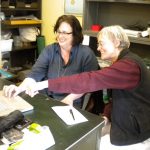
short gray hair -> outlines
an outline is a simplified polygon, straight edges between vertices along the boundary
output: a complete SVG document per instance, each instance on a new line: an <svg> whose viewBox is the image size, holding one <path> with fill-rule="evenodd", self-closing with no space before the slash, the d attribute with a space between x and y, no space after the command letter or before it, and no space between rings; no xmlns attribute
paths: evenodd
<svg viewBox="0 0 150 150"><path fill-rule="evenodd" d="M98 38L103 38L105 37L112 41L119 40L120 42L119 48L124 49L129 48L130 44L129 38L128 37L124 30L121 26L117 25L111 25L113 26L104 27L98 34L97 38L100 39Z"/></svg>

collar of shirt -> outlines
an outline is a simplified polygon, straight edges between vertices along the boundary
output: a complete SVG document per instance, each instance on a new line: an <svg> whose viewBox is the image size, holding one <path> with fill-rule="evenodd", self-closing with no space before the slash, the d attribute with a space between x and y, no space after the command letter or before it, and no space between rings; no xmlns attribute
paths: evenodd
<svg viewBox="0 0 150 150"><path fill-rule="evenodd" d="M129 49L125 49L121 51L119 56L118 59L119 60L120 59L128 53L129 53Z"/></svg>
<svg viewBox="0 0 150 150"><path fill-rule="evenodd" d="M69 65L72 61L77 52L78 48L78 46L74 46L74 48L73 46L70 53L70 57L68 63L66 65L64 64L63 63L63 67L65 67ZM60 51L60 47L58 43L56 44L55 53L57 53L61 56ZM62 58L63 57L61 57L61 58Z"/></svg>

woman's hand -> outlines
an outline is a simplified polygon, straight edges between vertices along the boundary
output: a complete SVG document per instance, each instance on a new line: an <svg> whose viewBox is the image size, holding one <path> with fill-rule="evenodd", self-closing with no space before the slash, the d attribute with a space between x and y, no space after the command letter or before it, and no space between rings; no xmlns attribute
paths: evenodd
<svg viewBox="0 0 150 150"><path fill-rule="evenodd" d="M108 125L106 124L110 123L109 119L105 116L103 116L105 125Z"/></svg>
<svg viewBox="0 0 150 150"><path fill-rule="evenodd" d="M10 98L13 97L17 96L18 94L24 91L27 91L25 90L29 88L27 87L29 87L36 83L36 81L34 79L30 78L26 78L19 86L13 85L5 86L3 87L3 91L5 96Z"/></svg>
<svg viewBox="0 0 150 150"><path fill-rule="evenodd" d="M73 106L73 101L83 96L85 94L70 94L64 98L61 102L62 102L69 105Z"/></svg>
<svg viewBox="0 0 150 150"><path fill-rule="evenodd" d="M13 97L17 96L17 95L23 91L23 89L22 88L15 85L11 85L7 86L5 85L3 88L3 92L5 96L10 98Z"/></svg>
<svg viewBox="0 0 150 150"><path fill-rule="evenodd" d="M25 89L25 93L29 95L30 97L34 97L35 95L39 93L38 90L38 83L34 83L31 85L27 86L26 91Z"/></svg>
<svg viewBox="0 0 150 150"><path fill-rule="evenodd" d="M26 87L25 93L32 97L33 97L40 92L37 91L47 88L48 88L48 80L46 80L44 81L38 82L34 82Z"/></svg>
<svg viewBox="0 0 150 150"><path fill-rule="evenodd" d="M62 100L61 101L61 102L69 105L73 106L73 100L66 97Z"/></svg>

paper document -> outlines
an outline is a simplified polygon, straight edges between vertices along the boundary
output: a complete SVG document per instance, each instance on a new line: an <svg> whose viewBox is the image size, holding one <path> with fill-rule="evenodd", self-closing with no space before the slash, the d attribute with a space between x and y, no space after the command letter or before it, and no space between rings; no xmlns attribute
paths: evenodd
<svg viewBox="0 0 150 150"><path fill-rule="evenodd" d="M59 117L68 125L72 125L88 121L80 112L73 107L71 106L56 106L52 107L52 108Z"/></svg>
<svg viewBox="0 0 150 150"><path fill-rule="evenodd" d="M2 116L7 115L15 110L20 110L21 112L25 112L31 110L33 110L33 106L27 102L22 98L19 96L14 97L16 98L10 98L6 97L3 95L3 91L0 91L0 116Z"/></svg>
<svg viewBox="0 0 150 150"><path fill-rule="evenodd" d="M140 37L141 35L141 31L137 31L128 29L124 29L127 35L133 37Z"/></svg>
<svg viewBox="0 0 150 150"><path fill-rule="evenodd" d="M85 45L89 46L90 38L88 35L84 35L84 36L82 44Z"/></svg>
<svg viewBox="0 0 150 150"><path fill-rule="evenodd" d="M3 138L2 140L7 146L8 144L8 147L4 149L1 150L5 150L7 149L11 150L35 150L33 149L38 150L45 150L54 145L55 143L55 141L51 132L51 131L48 126L37 126L37 130L36 127L36 125L34 129L30 131L30 126L32 126L32 124L27 128L25 128L21 131L25 134L23 134L23 138L20 140L19 140L16 142L10 144L10 142ZM33 124L35 124L34 122Z"/></svg>

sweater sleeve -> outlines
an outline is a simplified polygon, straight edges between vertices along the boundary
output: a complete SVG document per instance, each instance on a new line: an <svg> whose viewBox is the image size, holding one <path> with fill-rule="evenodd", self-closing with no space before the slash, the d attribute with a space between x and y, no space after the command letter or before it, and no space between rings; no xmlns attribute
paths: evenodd
<svg viewBox="0 0 150 150"><path fill-rule="evenodd" d="M49 89L50 91L54 91L66 93L73 93L78 94L82 93L91 92L107 88L108 89L131 89L136 87L140 80L140 69L138 65L134 61L126 59L124 59L118 61L109 67L105 68L101 70L88 72L75 75L71 76L54 79L48 81Z"/></svg>

